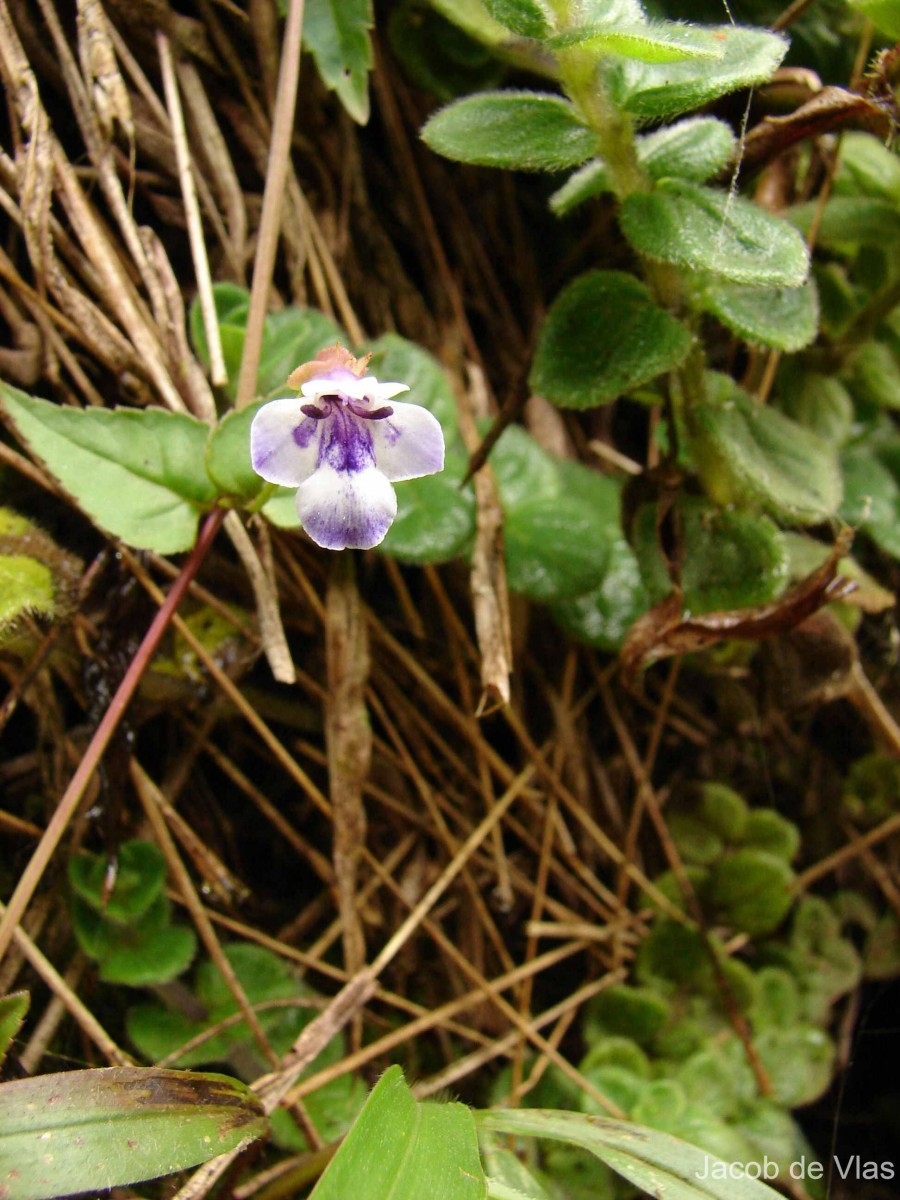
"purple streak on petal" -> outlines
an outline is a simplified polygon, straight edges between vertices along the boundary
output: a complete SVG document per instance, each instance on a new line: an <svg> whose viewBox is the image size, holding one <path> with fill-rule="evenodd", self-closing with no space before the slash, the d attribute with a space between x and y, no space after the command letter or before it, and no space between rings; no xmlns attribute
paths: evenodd
<svg viewBox="0 0 900 1200"><path fill-rule="evenodd" d="M370 549L381 542L396 514L396 497L392 487L381 472L371 466L356 473L337 470L325 463L297 490L297 511L304 529L317 544L327 549L338 550L348 548Z"/></svg>
<svg viewBox="0 0 900 1200"><path fill-rule="evenodd" d="M388 419L369 425L373 441L375 458L378 468L391 480L398 481L435 473L444 468L444 438L440 424L428 410L421 406L408 403L395 403L393 415Z"/></svg>
<svg viewBox="0 0 900 1200"><path fill-rule="evenodd" d="M256 414L251 424L250 435L250 453L253 469L267 481L286 486L297 486L305 480L316 467L318 449L315 443L320 429L320 423L305 417L298 425L299 410L296 398L284 398L264 404Z"/></svg>
<svg viewBox="0 0 900 1200"><path fill-rule="evenodd" d="M327 465L339 472L353 474L367 470L375 465L372 437L367 423L358 419L347 409L340 405L332 405L332 417L327 423L320 445L317 466Z"/></svg>

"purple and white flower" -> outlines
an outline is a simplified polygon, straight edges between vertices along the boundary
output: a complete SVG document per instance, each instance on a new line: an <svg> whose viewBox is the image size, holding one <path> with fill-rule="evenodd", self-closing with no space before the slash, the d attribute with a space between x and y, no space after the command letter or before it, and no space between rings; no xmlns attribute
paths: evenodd
<svg viewBox="0 0 900 1200"><path fill-rule="evenodd" d="M403 383L381 383L373 376L364 374L369 357L357 360L339 345L325 351L293 373L287 384L300 389L301 396L273 400L261 407L250 425L251 460L254 471L270 483L297 488L296 504L301 525L314 542L327 549L371 548L381 543L397 512L397 499L391 483L440 472L444 464L444 439L440 424L427 409L412 403L387 403L410 388Z"/></svg>

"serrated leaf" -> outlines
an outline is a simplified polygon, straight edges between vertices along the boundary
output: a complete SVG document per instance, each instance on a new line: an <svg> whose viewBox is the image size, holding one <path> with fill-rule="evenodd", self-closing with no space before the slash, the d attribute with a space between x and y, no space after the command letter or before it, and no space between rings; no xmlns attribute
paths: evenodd
<svg viewBox="0 0 900 1200"><path fill-rule="evenodd" d="M195 542L199 515L215 501L216 492L204 469L204 452L208 426L190 415L154 409L83 410L61 406L31 397L8 384L0 383L0 406L22 440L102 530L136 547L168 554L189 549Z"/></svg>
<svg viewBox="0 0 900 1200"><path fill-rule="evenodd" d="M643 117L666 117L697 108L727 93L766 81L780 64L788 48L787 39L766 30L727 25L709 28L707 33L722 45L722 57L715 60L694 60L671 64L623 62L613 85L615 100L630 112Z"/></svg>
<svg viewBox="0 0 900 1200"><path fill-rule="evenodd" d="M0 553L0 631L27 615L51 617L55 614L55 587L53 573L45 564L30 556Z"/></svg>
<svg viewBox="0 0 900 1200"><path fill-rule="evenodd" d="M368 76L374 62L370 34L374 19L371 0L306 0L303 24L304 47L312 53L321 79L328 89L335 92L349 115L360 124L366 124L369 116ZM283 10L285 0L279 0Z"/></svg>
<svg viewBox="0 0 900 1200"><path fill-rule="evenodd" d="M736 141L729 126L714 117L696 117L686 119L672 126L662 128L637 139L636 146L638 161L650 178L656 180L669 176L702 183L726 166L734 154ZM591 196L613 190L612 180L605 163L598 158L579 169L550 199L550 206L557 215L563 215Z"/></svg>
<svg viewBox="0 0 900 1200"><path fill-rule="evenodd" d="M495 20L512 32L526 38L541 39L547 37L554 28L555 20L552 8L543 0L484 0L484 6Z"/></svg>
<svg viewBox="0 0 900 1200"><path fill-rule="evenodd" d="M650 257L693 269L709 271L735 282L796 288L806 280L810 257L805 243L792 226L739 196L673 179L663 179L651 193L633 193L624 200L619 218L623 232L634 249Z"/></svg>
<svg viewBox="0 0 900 1200"><path fill-rule="evenodd" d="M728 1172L728 1165L703 1150L664 1133L632 1123L569 1112L533 1109L479 1111L474 1116L479 1127L513 1135L552 1139L587 1150L642 1191L671 1200L722 1200L721 1179L728 1179L728 1200L776 1200L777 1193L756 1179L743 1175L734 1178ZM725 1173L716 1180L715 1167Z"/></svg>
<svg viewBox="0 0 900 1200"><path fill-rule="evenodd" d="M547 44L550 49L558 51L574 46L603 55L611 53L646 63L672 63L686 60L707 59L717 60L724 58L725 48L721 40L712 32L700 27L680 22L646 22L630 25L618 21L572 28L550 39Z"/></svg>
<svg viewBox="0 0 900 1200"><path fill-rule="evenodd" d="M454 462L448 460L443 473L395 484L398 504L397 516L379 548L380 552L407 562L419 564L445 562L466 553L474 536L475 526L474 496L470 487L461 490L459 486L467 463L461 459Z"/></svg>
<svg viewBox="0 0 900 1200"><path fill-rule="evenodd" d="M795 352L810 344L817 335L819 310L816 290L811 280L800 287L762 287L713 281L699 292L697 301L700 308L712 314L736 334L751 344L766 346L789 352Z"/></svg>
<svg viewBox="0 0 900 1200"><path fill-rule="evenodd" d="M262 1137L267 1122L258 1098L238 1081L221 1075L205 1075L149 1068L111 1068L46 1075L0 1085L0 1189L13 1200L36 1200L140 1182L190 1167Z"/></svg>
<svg viewBox="0 0 900 1200"><path fill-rule="evenodd" d="M30 1004L30 995L24 991L19 991L0 997L0 1066L2 1066L11 1044L21 1027Z"/></svg>
<svg viewBox="0 0 900 1200"><path fill-rule="evenodd" d="M553 303L540 332L529 382L534 390L561 407L588 408L603 404L677 366L687 354L691 341L690 333L681 322L654 304L646 288L633 277L622 272L596 271L585 273L568 286Z"/></svg>
<svg viewBox="0 0 900 1200"><path fill-rule="evenodd" d="M571 103L557 95L508 90L466 97L447 106L433 115L422 129L421 137L431 149L447 158L462 162L505 169L529 171L556 171L580 165L597 151L597 135L581 121Z"/></svg>
<svg viewBox="0 0 900 1200"><path fill-rule="evenodd" d="M416 1102L405 1082L400 1067L390 1067L374 1087L360 1115L314 1189L310 1200L344 1200L358 1193L363 1180L367 1196L399 1200L420 1200L424 1197L439 1197L443 1200L486 1200L486 1186L479 1155L474 1123L470 1110L458 1103Z"/></svg>
<svg viewBox="0 0 900 1200"><path fill-rule="evenodd" d="M757 404L727 377L710 375L708 379L709 400L693 407L687 416L692 455L706 490L719 505L755 505L784 520L809 525L835 513L841 500L842 482L840 469L833 449L815 434L772 408Z"/></svg>

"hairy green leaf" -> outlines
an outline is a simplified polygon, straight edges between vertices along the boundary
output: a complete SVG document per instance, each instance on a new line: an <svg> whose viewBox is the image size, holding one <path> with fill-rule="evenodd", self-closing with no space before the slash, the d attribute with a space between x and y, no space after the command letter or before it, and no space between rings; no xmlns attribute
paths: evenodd
<svg viewBox="0 0 900 1200"><path fill-rule="evenodd" d="M633 25L616 22L575 27L552 38L546 43L552 50L561 50L574 46L602 55L611 53L646 63L669 63L698 59L722 59L726 48L715 34L700 27L680 22L646 22Z"/></svg>
<svg viewBox="0 0 900 1200"><path fill-rule="evenodd" d="M130 840L122 844L116 853L109 856L82 854L70 859L68 870L70 884L75 892L91 906L113 920L129 921L143 914L162 892L166 877L166 864L164 856L155 843L142 840Z"/></svg>
<svg viewBox="0 0 900 1200"><path fill-rule="evenodd" d="M685 325L654 304L646 288L632 276L621 272L593 271L580 276L563 291L552 306L541 329L530 377L532 389L561 407L588 408L601 405L677 366L686 356L692 339Z"/></svg>
<svg viewBox="0 0 900 1200"><path fill-rule="evenodd" d="M443 473L399 483L396 487L398 506L397 516L378 550L388 555L410 563L444 562L466 553L474 536L475 528L475 506L471 486L461 490L460 483L466 468L466 459L448 457Z"/></svg>
<svg viewBox="0 0 900 1200"><path fill-rule="evenodd" d="M596 134L582 123L571 103L559 96L509 90L466 97L447 106L431 117L422 130L422 138L433 151L453 160L485 166L528 171L555 171L579 165L596 153Z"/></svg>
<svg viewBox="0 0 900 1200"><path fill-rule="evenodd" d="M20 991L0 997L0 1066L2 1066L10 1045L21 1027L30 1004L30 998L28 992Z"/></svg>
<svg viewBox="0 0 900 1200"><path fill-rule="evenodd" d="M692 408L687 417L692 454L707 492L719 505L755 505L788 522L811 524L835 513L842 497L841 472L833 448L812 432L769 407L757 404L727 377L710 375L708 379L709 400Z"/></svg>
<svg viewBox="0 0 900 1200"><path fill-rule="evenodd" d="M553 31L555 19L552 7L544 0L484 0L485 7L493 18L512 32L522 37L540 39L547 37Z"/></svg>
<svg viewBox="0 0 900 1200"><path fill-rule="evenodd" d="M694 269L706 270L738 283L795 287L805 282L810 260L805 242L791 225L755 206L743 197L673 179L663 179L651 193L632 193L624 202L620 216L623 232L633 247L649 257Z"/></svg>
<svg viewBox="0 0 900 1200"><path fill-rule="evenodd" d="M216 500L216 492L204 469L204 455L208 426L190 415L153 409L84 410L62 406L31 397L9 385L0 383L0 406L20 438L77 501L80 507L106 532L136 547L166 554L189 549L195 541L199 514Z"/></svg>
<svg viewBox="0 0 900 1200"><path fill-rule="evenodd" d="M762 345L789 352L800 350L815 339L818 329L818 303L816 290L811 280L800 287L764 287L715 281L711 281L697 296L698 306L713 315L740 337L755 345Z"/></svg>
<svg viewBox="0 0 900 1200"><path fill-rule="evenodd" d="M765 30L726 25L707 29L708 34L722 45L722 57L717 59L695 59L680 63L658 64L627 61L622 63L613 79L614 100L636 115L649 118L666 117L697 108L727 93L766 81L781 62L788 48L787 40L779 35Z"/></svg>

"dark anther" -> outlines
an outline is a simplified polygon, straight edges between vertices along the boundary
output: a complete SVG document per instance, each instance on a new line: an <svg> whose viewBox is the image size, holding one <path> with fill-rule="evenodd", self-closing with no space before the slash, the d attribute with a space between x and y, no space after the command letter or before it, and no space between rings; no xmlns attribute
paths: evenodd
<svg viewBox="0 0 900 1200"><path fill-rule="evenodd" d="M359 411L358 415L369 420L380 420L389 417L393 414L393 408L387 405L373 411Z"/></svg>
<svg viewBox="0 0 900 1200"><path fill-rule="evenodd" d="M307 416L316 420L323 419L329 415L328 411L317 408L314 404L303 404L299 410Z"/></svg>

